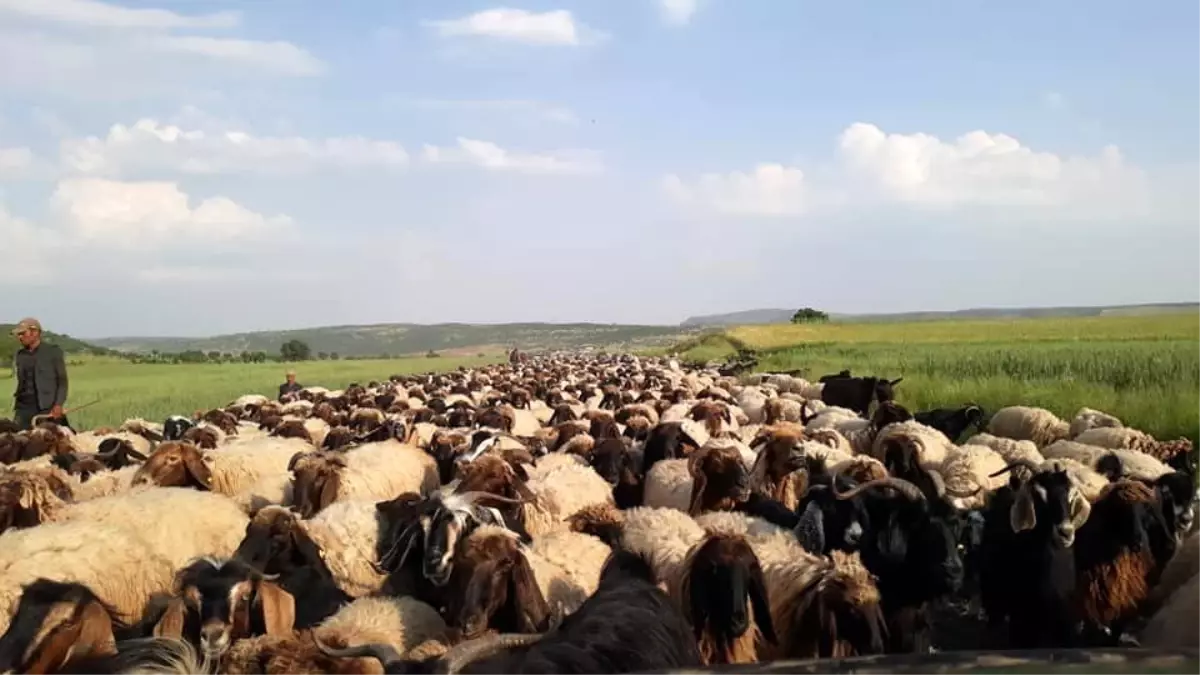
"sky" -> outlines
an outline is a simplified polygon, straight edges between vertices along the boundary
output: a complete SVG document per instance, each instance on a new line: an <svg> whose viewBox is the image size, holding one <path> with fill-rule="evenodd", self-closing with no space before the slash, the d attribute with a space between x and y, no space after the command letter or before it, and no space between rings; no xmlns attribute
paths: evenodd
<svg viewBox="0 0 1200 675"><path fill-rule="evenodd" d="M1029 1L837 0L464 0L216 2L205 0L0 0L0 322L36 315L48 329L77 336L195 335L353 323L567 321L671 324L693 315L766 307L816 307L837 313L1195 301L1200 286L1200 4L1184 1L1055 3Z"/></svg>

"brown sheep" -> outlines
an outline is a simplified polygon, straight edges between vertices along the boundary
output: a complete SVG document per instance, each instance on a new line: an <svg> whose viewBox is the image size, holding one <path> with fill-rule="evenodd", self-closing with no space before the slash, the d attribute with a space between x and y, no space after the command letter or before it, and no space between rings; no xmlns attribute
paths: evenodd
<svg viewBox="0 0 1200 675"><path fill-rule="evenodd" d="M803 470L805 466L803 450L804 430L800 425L784 423L763 429L750 445L751 449L758 449L758 456L751 471L751 489L780 502L789 509L794 510L798 504L800 497L807 491L808 473Z"/></svg>

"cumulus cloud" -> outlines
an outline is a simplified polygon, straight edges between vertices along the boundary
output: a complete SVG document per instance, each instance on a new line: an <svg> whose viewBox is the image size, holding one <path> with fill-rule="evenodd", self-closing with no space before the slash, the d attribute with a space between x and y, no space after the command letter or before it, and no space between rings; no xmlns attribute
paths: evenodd
<svg viewBox="0 0 1200 675"><path fill-rule="evenodd" d="M1066 157L1025 147L1015 137L976 130L947 141L926 133L887 133L871 123L852 123L838 137L832 169L819 181L805 181L802 169L764 163L751 173L706 174L689 183L673 173L664 179L664 190L675 200L721 213L748 215L797 215L820 208L877 203L903 205L924 210L946 210L964 207L1054 209L1057 216L1074 214L1092 217L1143 213L1148 205L1147 178L1141 169L1128 163L1115 146L1107 146L1096 156Z"/></svg>
<svg viewBox="0 0 1200 675"><path fill-rule="evenodd" d="M59 234L51 229L38 226L30 221L12 214L0 203L0 241L3 241L6 254L0 266L0 283L22 286L29 285L45 285L55 281L57 265L51 264L51 252L58 247L61 242Z"/></svg>
<svg viewBox="0 0 1200 675"><path fill-rule="evenodd" d="M554 10L539 13L521 9L500 7L480 11L457 19L441 20L431 20L422 22L442 37L454 37L473 36L532 45L555 46L580 46L600 38L601 34L576 21L569 10Z"/></svg>
<svg viewBox="0 0 1200 675"><path fill-rule="evenodd" d="M130 126L118 124L112 126L106 136L64 140L60 145L61 160L66 170L89 174L118 175L137 170L178 172L192 174L267 173L294 173L329 167L346 169L366 167L377 168L403 166L408 162L408 154L398 143L355 136L318 139L258 136L242 131L215 129L187 129L150 119L142 119Z"/></svg>
<svg viewBox="0 0 1200 675"><path fill-rule="evenodd" d="M61 180L51 200L52 209L74 240L89 244L128 250L142 250L194 246L199 243L216 246L235 242L260 240L291 225L291 219L285 215L265 216L246 208L226 197L216 196L205 199L193 206L189 197L176 183L163 181L124 182L94 178Z"/></svg>
<svg viewBox="0 0 1200 675"><path fill-rule="evenodd" d="M735 172L727 174L708 173L699 177L693 185L686 184L678 175L670 174L664 178L664 187L670 196L681 203L711 209L726 215L774 216L802 215L806 208L804 173L800 169L779 164L760 164L751 173Z"/></svg>
<svg viewBox="0 0 1200 675"><path fill-rule="evenodd" d="M690 22L697 9L698 0L657 0L661 11L665 19L669 24L678 25L684 25Z"/></svg>
<svg viewBox="0 0 1200 675"><path fill-rule="evenodd" d="M425 144L422 157L428 163L464 163L495 171L509 171L536 174L576 174L595 173L602 170L602 165L597 154L590 151L564 151L540 154L518 152L505 149L489 141L458 137L456 147L439 147Z"/></svg>
<svg viewBox="0 0 1200 675"><path fill-rule="evenodd" d="M153 8L141 9L128 8L93 0L0 0L0 13L8 13L55 22L110 28L138 28L161 29L186 28L235 28L240 22L240 13L233 11L226 11L194 16L182 15L173 11Z"/></svg>

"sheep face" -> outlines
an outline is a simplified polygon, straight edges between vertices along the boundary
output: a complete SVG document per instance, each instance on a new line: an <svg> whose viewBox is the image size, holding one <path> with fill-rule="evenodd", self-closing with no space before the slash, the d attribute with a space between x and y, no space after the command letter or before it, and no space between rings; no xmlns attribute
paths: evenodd
<svg viewBox="0 0 1200 675"><path fill-rule="evenodd" d="M690 501L689 514L694 515L713 510L726 510L735 504L745 501L749 496L750 477L738 451L732 447L704 448L692 454L688 462L688 468L693 480L693 488Z"/></svg>
<svg viewBox="0 0 1200 675"><path fill-rule="evenodd" d="M541 591L527 558L519 545L516 534L477 531L475 535L465 539L451 574L446 611L447 623L459 628L464 639L476 637L490 627L502 632L536 633L546 630L550 616L550 609Z"/></svg>
<svg viewBox="0 0 1200 675"><path fill-rule="evenodd" d="M129 441L119 438L106 438L99 444L96 459L103 463L104 467L112 470L116 470L142 462L146 461L147 457L134 449Z"/></svg>
<svg viewBox="0 0 1200 675"><path fill-rule="evenodd" d="M245 563L236 559L221 562L207 558L196 561L179 571L176 578L176 598L159 621L160 633L173 633L179 628L179 636L197 644L208 657L216 659L236 640L261 634L286 635L292 632L295 615L295 602L293 597Z"/></svg>
<svg viewBox="0 0 1200 675"><path fill-rule="evenodd" d="M771 616L765 581L759 561L743 536L713 535L696 546L689 554L681 584L682 611L690 620L705 663L750 663L758 661L756 644L760 638L773 645L777 642Z"/></svg>
<svg viewBox="0 0 1200 675"><path fill-rule="evenodd" d="M523 476L518 475L518 470L503 458L494 454L483 454L472 461L461 463L459 467L460 481L455 491L459 493L476 492L499 496L509 500L523 499L533 500L534 496L530 491ZM486 504L488 497L482 497ZM494 506L504 506L498 503Z"/></svg>
<svg viewBox="0 0 1200 675"><path fill-rule="evenodd" d="M302 439L311 444L313 443L313 439L309 431L301 420L286 420L274 428L270 433L271 436L283 438L297 438Z"/></svg>
<svg viewBox="0 0 1200 675"><path fill-rule="evenodd" d="M33 473L15 472L11 474L0 474L0 532L13 528L34 527L48 518L52 514L45 512L56 505L71 501L73 497L70 487L57 476L52 473Z"/></svg>
<svg viewBox="0 0 1200 675"><path fill-rule="evenodd" d="M182 441L191 443L200 448L205 449L215 449L220 440L218 434L212 429L201 426L197 426L189 429L183 434ZM271 427L272 431L278 424ZM281 418L278 423L283 423Z"/></svg>
<svg viewBox="0 0 1200 675"><path fill-rule="evenodd" d="M345 459L338 455L321 452L314 453L296 453L289 462L288 470L293 473L293 508L304 518L309 518L337 500L341 487L341 473L346 467Z"/></svg>
<svg viewBox="0 0 1200 675"><path fill-rule="evenodd" d="M337 451L347 447L356 440L352 431L346 427L339 426L331 428L322 441L322 450Z"/></svg>
<svg viewBox="0 0 1200 675"><path fill-rule="evenodd" d="M434 458L438 468L439 478L442 484L447 484L454 479L457 466L456 461L470 445L470 439L463 434L455 432L445 432L438 429L431 440L428 451Z"/></svg>
<svg viewBox="0 0 1200 675"><path fill-rule="evenodd" d="M194 444L183 442L167 442L159 446L148 458L133 476L132 483L136 485L152 483L164 487L191 487L201 490L212 490L213 479L208 460Z"/></svg>
<svg viewBox="0 0 1200 675"><path fill-rule="evenodd" d="M57 673L73 658L94 657L117 654L111 622L115 612L96 597L90 589L79 583L66 583L40 578L25 586L7 631L0 638L0 673Z"/></svg>
<svg viewBox="0 0 1200 675"><path fill-rule="evenodd" d="M238 559L269 575L279 574L294 567L308 565L323 566L321 550L302 528L295 514L282 507L270 506L259 510L247 525L244 537L234 555Z"/></svg>

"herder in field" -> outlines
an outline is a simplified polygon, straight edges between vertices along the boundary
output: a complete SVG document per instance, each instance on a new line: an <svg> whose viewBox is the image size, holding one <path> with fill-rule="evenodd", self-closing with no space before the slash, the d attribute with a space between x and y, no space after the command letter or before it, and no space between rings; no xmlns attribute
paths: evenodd
<svg viewBox="0 0 1200 675"><path fill-rule="evenodd" d="M299 391L304 387L296 382L296 372L293 370L288 370L286 374L286 381L279 386L279 393L278 398L281 402L286 395Z"/></svg>
<svg viewBox="0 0 1200 675"><path fill-rule="evenodd" d="M42 341L42 326L36 318L24 318L12 331L22 346L13 357L16 382L14 410L16 423L21 430L31 429L34 416L46 415L58 424L70 427L63 409L68 393L68 379L63 351L59 346Z"/></svg>

